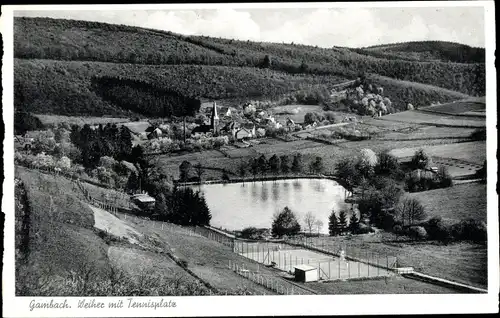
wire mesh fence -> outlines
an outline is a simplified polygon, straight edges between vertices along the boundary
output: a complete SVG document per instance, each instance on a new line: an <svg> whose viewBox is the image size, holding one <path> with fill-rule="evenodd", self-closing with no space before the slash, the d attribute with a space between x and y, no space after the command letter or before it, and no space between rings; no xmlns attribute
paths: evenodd
<svg viewBox="0 0 500 318"><path fill-rule="evenodd" d="M353 244L339 243L335 242L330 239L310 238L288 238L287 243L297 246L301 246L307 249L314 250L324 253L339 256L343 255L347 260L356 261L388 269L394 269L400 265L396 256L385 253L379 253L370 251L369 246L358 246Z"/></svg>
<svg viewBox="0 0 500 318"><path fill-rule="evenodd" d="M283 280L270 275L266 275L257 271L253 271L243 265L240 265L236 263L229 261L228 266L229 268L238 274L248 279L273 291L278 294L283 295L309 295L313 293L300 287L290 283L288 283Z"/></svg>
<svg viewBox="0 0 500 318"><path fill-rule="evenodd" d="M298 245L290 245L282 243L265 243L236 241L234 245L234 252L242 256L250 259L262 264L276 268L294 275L296 266L307 265L316 270L318 279L323 280L341 280L359 278L372 278L393 275L393 271L387 265L391 266L388 261L388 257L382 258L387 261L385 265L380 257L367 261L360 259L345 257L323 253L319 251L308 249Z"/></svg>

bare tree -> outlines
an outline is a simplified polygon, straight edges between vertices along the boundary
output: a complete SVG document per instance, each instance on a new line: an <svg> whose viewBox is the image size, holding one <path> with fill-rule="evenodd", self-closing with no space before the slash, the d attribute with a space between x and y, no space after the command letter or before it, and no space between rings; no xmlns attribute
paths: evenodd
<svg viewBox="0 0 500 318"><path fill-rule="evenodd" d="M317 229L317 232L319 238L319 233L324 224L322 220L318 219L315 221L315 225Z"/></svg>
<svg viewBox="0 0 500 318"><path fill-rule="evenodd" d="M308 228L310 234L312 234L313 228L315 224L316 220L315 216L310 211L305 215L304 220L304 221L306 228Z"/></svg>
<svg viewBox="0 0 500 318"><path fill-rule="evenodd" d="M397 212L403 223L403 226L408 225L412 225L414 222L424 220L427 216L424 208L418 200L414 198L403 198L399 203L397 208Z"/></svg>

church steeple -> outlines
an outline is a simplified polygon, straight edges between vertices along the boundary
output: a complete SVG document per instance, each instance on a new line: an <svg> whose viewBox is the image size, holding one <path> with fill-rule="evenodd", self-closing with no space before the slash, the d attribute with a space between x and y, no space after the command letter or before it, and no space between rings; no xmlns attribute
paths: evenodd
<svg viewBox="0 0 500 318"><path fill-rule="evenodd" d="M211 121L211 127L213 131L214 134L218 134L219 130L219 118L217 112L217 106L215 100L213 103L213 107Z"/></svg>

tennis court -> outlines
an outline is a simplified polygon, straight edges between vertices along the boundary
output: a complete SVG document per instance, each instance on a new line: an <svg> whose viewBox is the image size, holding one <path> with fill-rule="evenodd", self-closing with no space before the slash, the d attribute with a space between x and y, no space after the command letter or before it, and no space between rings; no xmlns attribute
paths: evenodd
<svg viewBox="0 0 500 318"><path fill-rule="evenodd" d="M380 264L352 260L348 258L341 259L340 257L322 253L296 246L276 243L251 243L243 242L239 244L235 244L235 252L245 257L253 260L267 266L272 266L281 270L294 274L294 266L305 264L318 268L318 277L322 280L341 280L359 278L367 278L393 275L393 272L385 266L381 259L374 260Z"/></svg>

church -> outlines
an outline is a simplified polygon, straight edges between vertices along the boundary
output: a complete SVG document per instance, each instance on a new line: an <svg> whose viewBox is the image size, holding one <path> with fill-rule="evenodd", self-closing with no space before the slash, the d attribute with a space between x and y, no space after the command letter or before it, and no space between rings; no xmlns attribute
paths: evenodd
<svg viewBox="0 0 500 318"><path fill-rule="evenodd" d="M215 100L213 103L210 121L209 125L206 124L198 126L193 129L191 133L193 135L197 133L202 134L209 133L207 132L212 132L215 136L219 135L219 117L217 111L217 106Z"/></svg>

